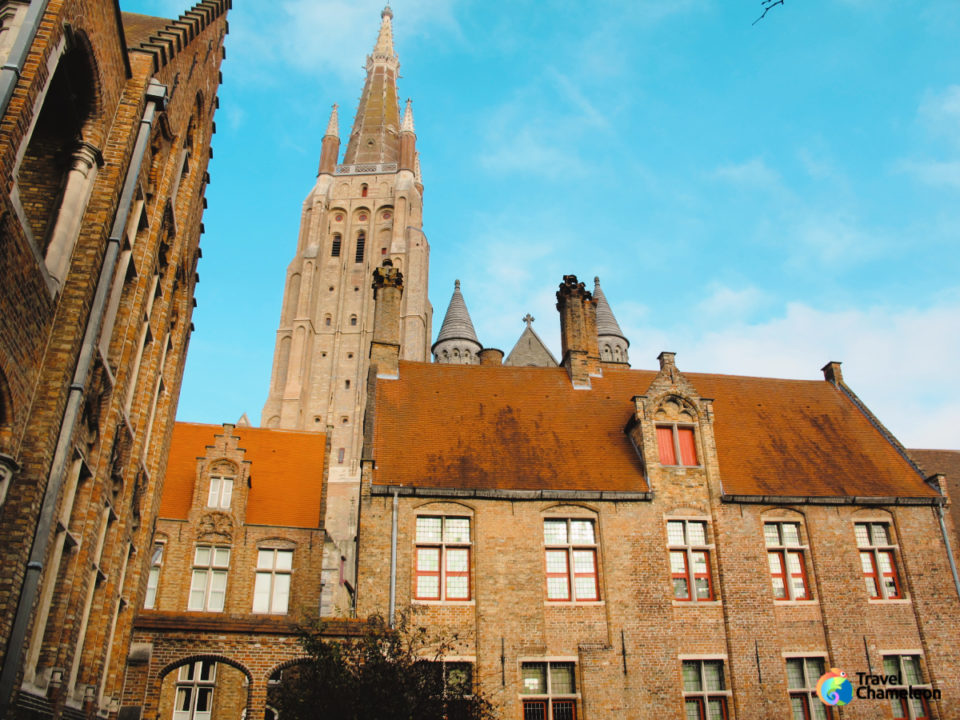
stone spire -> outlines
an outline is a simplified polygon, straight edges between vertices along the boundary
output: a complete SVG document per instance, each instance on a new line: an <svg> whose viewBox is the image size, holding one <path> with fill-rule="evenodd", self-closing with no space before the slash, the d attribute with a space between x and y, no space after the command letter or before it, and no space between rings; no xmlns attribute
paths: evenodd
<svg viewBox="0 0 960 720"><path fill-rule="evenodd" d="M339 136L338 104L333 104L327 128L324 136Z"/></svg>
<svg viewBox="0 0 960 720"><path fill-rule="evenodd" d="M479 364L478 354L483 347L478 339L460 289L460 280L455 280L455 288L436 341L431 348L436 362L458 364Z"/></svg>
<svg viewBox="0 0 960 720"><path fill-rule="evenodd" d="M415 133L412 105L412 101L408 97L406 104L401 129L402 132L408 132Z"/></svg>
<svg viewBox="0 0 960 720"><path fill-rule="evenodd" d="M627 350L629 343L616 320L600 286L599 277L594 277L595 287L593 295L597 302L596 318L601 361L628 364Z"/></svg>
<svg viewBox="0 0 960 720"><path fill-rule="evenodd" d="M370 163L398 163L400 153L400 113L396 82L400 63L394 51L392 28L393 13L388 4L381 13L382 20L378 37L372 53L368 55L366 67L367 75L343 161L347 165Z"/></svg>

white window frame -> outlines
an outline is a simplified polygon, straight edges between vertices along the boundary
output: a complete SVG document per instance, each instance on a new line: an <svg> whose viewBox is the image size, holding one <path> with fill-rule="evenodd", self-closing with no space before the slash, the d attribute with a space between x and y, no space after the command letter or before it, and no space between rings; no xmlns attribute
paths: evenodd
<svg viewBox="0 0 960 720"><path fill-rule="evenodd" d="M472 580L473 552L472 545L473 517L456 514L447 515L441 514L424 513L416 516L415 523L415 541L413 565L413 602L418 603L443 602L456 603L469 603L473 601L473 584ZM420 520L440 520L440 534L438 540L427 538L420 534ZM419 581L420 577L434 577L438 578L439 587L436 597L421 595ZM448 578L466 577L466 597L449 597ZM448 521L467 521L467 539L447 536ZM459 570L455 571L450 570L448 554L466 552L466 571ZM425 557L431 552L436 552L438 564L436 572L421 568L420 564L421 552Z"/></svg>
<svg viewBox="0 0 960 720"><path fill-rule="evenodd" d="M285 548L258 548L253 601L253 612L260 614L284 614L288 612L292 581L293 549ZM278 564L281 555L288 560L283 567ZM259 601L260 597L265 599L265 604ZM284 593L283 588L284 582L286 586ZM265 564L265 560L269 560L269 564Z"/></svg>
<svg viewBox="0 0 960 720"><path fill-rule="evenodd" d="M224 611L230 555L230 547L201 544L197 546L195 550L191 582L188 601L188 610L193 611L220 612ZM209 553L206 562L200 557L205 550ZM203 595L202 602L198 603L195 599L201 591ZM215 587L222 580L222 587Z"/></svg>
<svg viewBox="0 0 960 720"><path fill-rule="evenodd" d="M579 717L581 695L579 691L579 680L577 670L577 663L575 659L533 658L520 658L520 698L521 712L525 715L524 704L530 701L544 703L546 708L546 720L554 720L554 701L573 702L574 718ZM543 665L545 669L545 693L525 692L523 675L524 667L530 665ZM555 693L553 688L551 668L556 665L568 665L571 669L571 678L573 685L573 693Z"/></svg>
<svg viewBox="0 0 960 720"><path fill-rule="evenodd" d="M173 720L211 720L217 663L211 660L199 660L179 666L178 670L174 701ZM206 711L197 711L197 702L202 692L207 698ZM183 698L188 709L178 709L182 703ZM209 669L209 673L205 678L203 674L204 669Z"/></svg>
<svg viewBox="0 0 960 720"><path fill-rule="evenodd" d="M811 583L808 571L807 558L809 551L809 546L803 542L804 537L802 523L797 520L787 519L764 520L764 537L768 560L768 573L771 578L771 588L774 576L773 569L770 565L770 557L776 555L784 580L784 597L777 597L774 590L774 598L776 602L798 601L804 602L813 600ZM791 555L799 557L801 578L804 586L805 596L799 597L793 583L793 575L789 563ZM788 541L784 532L784 527L789 525L796 527L797 543L792 543ZM776 541L772 543L767 531L772 526L776 531Z"/></svg>
<svg viewBox="0 0 960 720"><path fill-rule="evenodd" d="M206 506L214 508L227 509L231 507L233 489L235 478L229 475L211 475L209 479L209 486Z"/></svg>
<svg viewBox="0 0 960 720"><path fill-rule="evenodd" d="M543 517L545 592L545 600L550 603L596 603L602 601L600 582L600 558L598 538L598 523L595 517L574 516L568 517L551 517ZM567 594L564 598L551 597L550 580L558 578L560 574L566 574ZM565 523L565 542L555 542L549 539L547 533L547 523ZM593 573L577 572L576 563L577 553L592 553L593 565ZM591 530L592 541L581 540L573 537L573 523L588 523ZM566 566L565 573L550 571L548 558L552 554L564 553ZM577 579L592 577L594 588L592 596L581 597L577 587Z"/></svg>
<svg viewBox="0 0 960 720"><path fill-rule="evenodd" d="M155 608L160 576L163 564L163 556L165 552L165 542L159 541L155 541L152 548L151 561L144 600L144 609L151 609Z"/></svg>

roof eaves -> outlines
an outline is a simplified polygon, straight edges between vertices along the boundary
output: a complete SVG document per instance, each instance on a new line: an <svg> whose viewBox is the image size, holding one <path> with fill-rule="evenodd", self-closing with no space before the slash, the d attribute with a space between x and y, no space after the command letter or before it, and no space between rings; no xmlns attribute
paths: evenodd
<svg viewBox="0 0 960 720"><path fill-rule="evenodd" d="M631 501L653 501L653 492L597 491L571 490L548 490L494 489L464 488L439 488L435 487L423 488L413 486L380 484L371 484L371 496L407 496L431 498L463 498L525 500L582 500L626 502Z"/></svg>

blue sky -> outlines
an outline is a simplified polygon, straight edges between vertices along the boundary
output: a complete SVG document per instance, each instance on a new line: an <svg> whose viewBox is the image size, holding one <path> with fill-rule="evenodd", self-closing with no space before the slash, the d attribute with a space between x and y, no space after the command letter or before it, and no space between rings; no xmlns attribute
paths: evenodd
<svg viewBox="0 0 960 720"><path fill-rule="evenodd" d="M425 186L424 227L431 244L430 292L437 330L458 277L482 344L510 351L530 311L537 331L559 357L559 332L554 293L563 273L575 273L590 286L596 274L627 337L633 367L654 367L660 350L673 350L683 370L816 379L825 361L841 360L847 382L907 446L960 448L960 53L960 5L953 0L790 0L753 26L760 2L709 0L560 1L398 0L393 2L395 41L401 64L400 98L412 97ZM178 414L179 420L232 423L245 411L256 424L266 397L286 266L294 254L302 201L312 186L331 103L340 104L342 137L348 132L364 78L362 65L376 38L381 2L293 0L266 3L237 0L231 14L208 196L195 321ZM171 16L185 8L172 0L120 0L124 10Z"/></svg>

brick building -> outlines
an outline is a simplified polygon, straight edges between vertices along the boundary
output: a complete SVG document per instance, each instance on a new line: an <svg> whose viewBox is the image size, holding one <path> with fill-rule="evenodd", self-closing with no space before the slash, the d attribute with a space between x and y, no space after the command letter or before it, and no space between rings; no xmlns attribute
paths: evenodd
<svg viewBox="0 0 960 720"><path fill-rule="evenodd" d="M508 718L567 720L575 718L960 718L960 586L951 570L943 509L949 498L942 476L927 478L843 381L838 362L826 364L823 382L682 373L672 353L661 353L658 371L628 369L624 339L609 311L573 276L566 276L557 294L563 348L560 367L502 366L502 353L479 350L477 364L416 363L399 360L395 343L403 279L393 267L376 271L377 302L366 419L358 556L358 615L412 608L420 622L460 637L449 662L470 663L474 680ZM882 689L916 688L920 698L855 698L840 713L817 700L816 684L823 671L841 667L859 690L857 672L890 675ZM623 339L602 351L602 337Z"/></svg>
<svg viewBox="0 0 960 720"><path fill-rule="evenodd" d="M140 708L142 717L224 718L276 716L268 701L271 681L303 654L298 639L298 625L319 616L325 536L323 531L325 475L329 458L328 434L322 433L176 423L154 539L146 596L135 623L131 662L127 670L123 706ZM351 632L349 622L329 628L330 633Z"/></svg>
<svg viewBox="0 0 960 720"><path fill-rule="evenodd" d="M0 3L0 269L0 493L0 716L74 716L117 713L128 654L134 613L146 591L152 533L190 330L205 188L229 0L203 0L174 20L119 13L117 3L100 0L11 1Z"/></svg>

